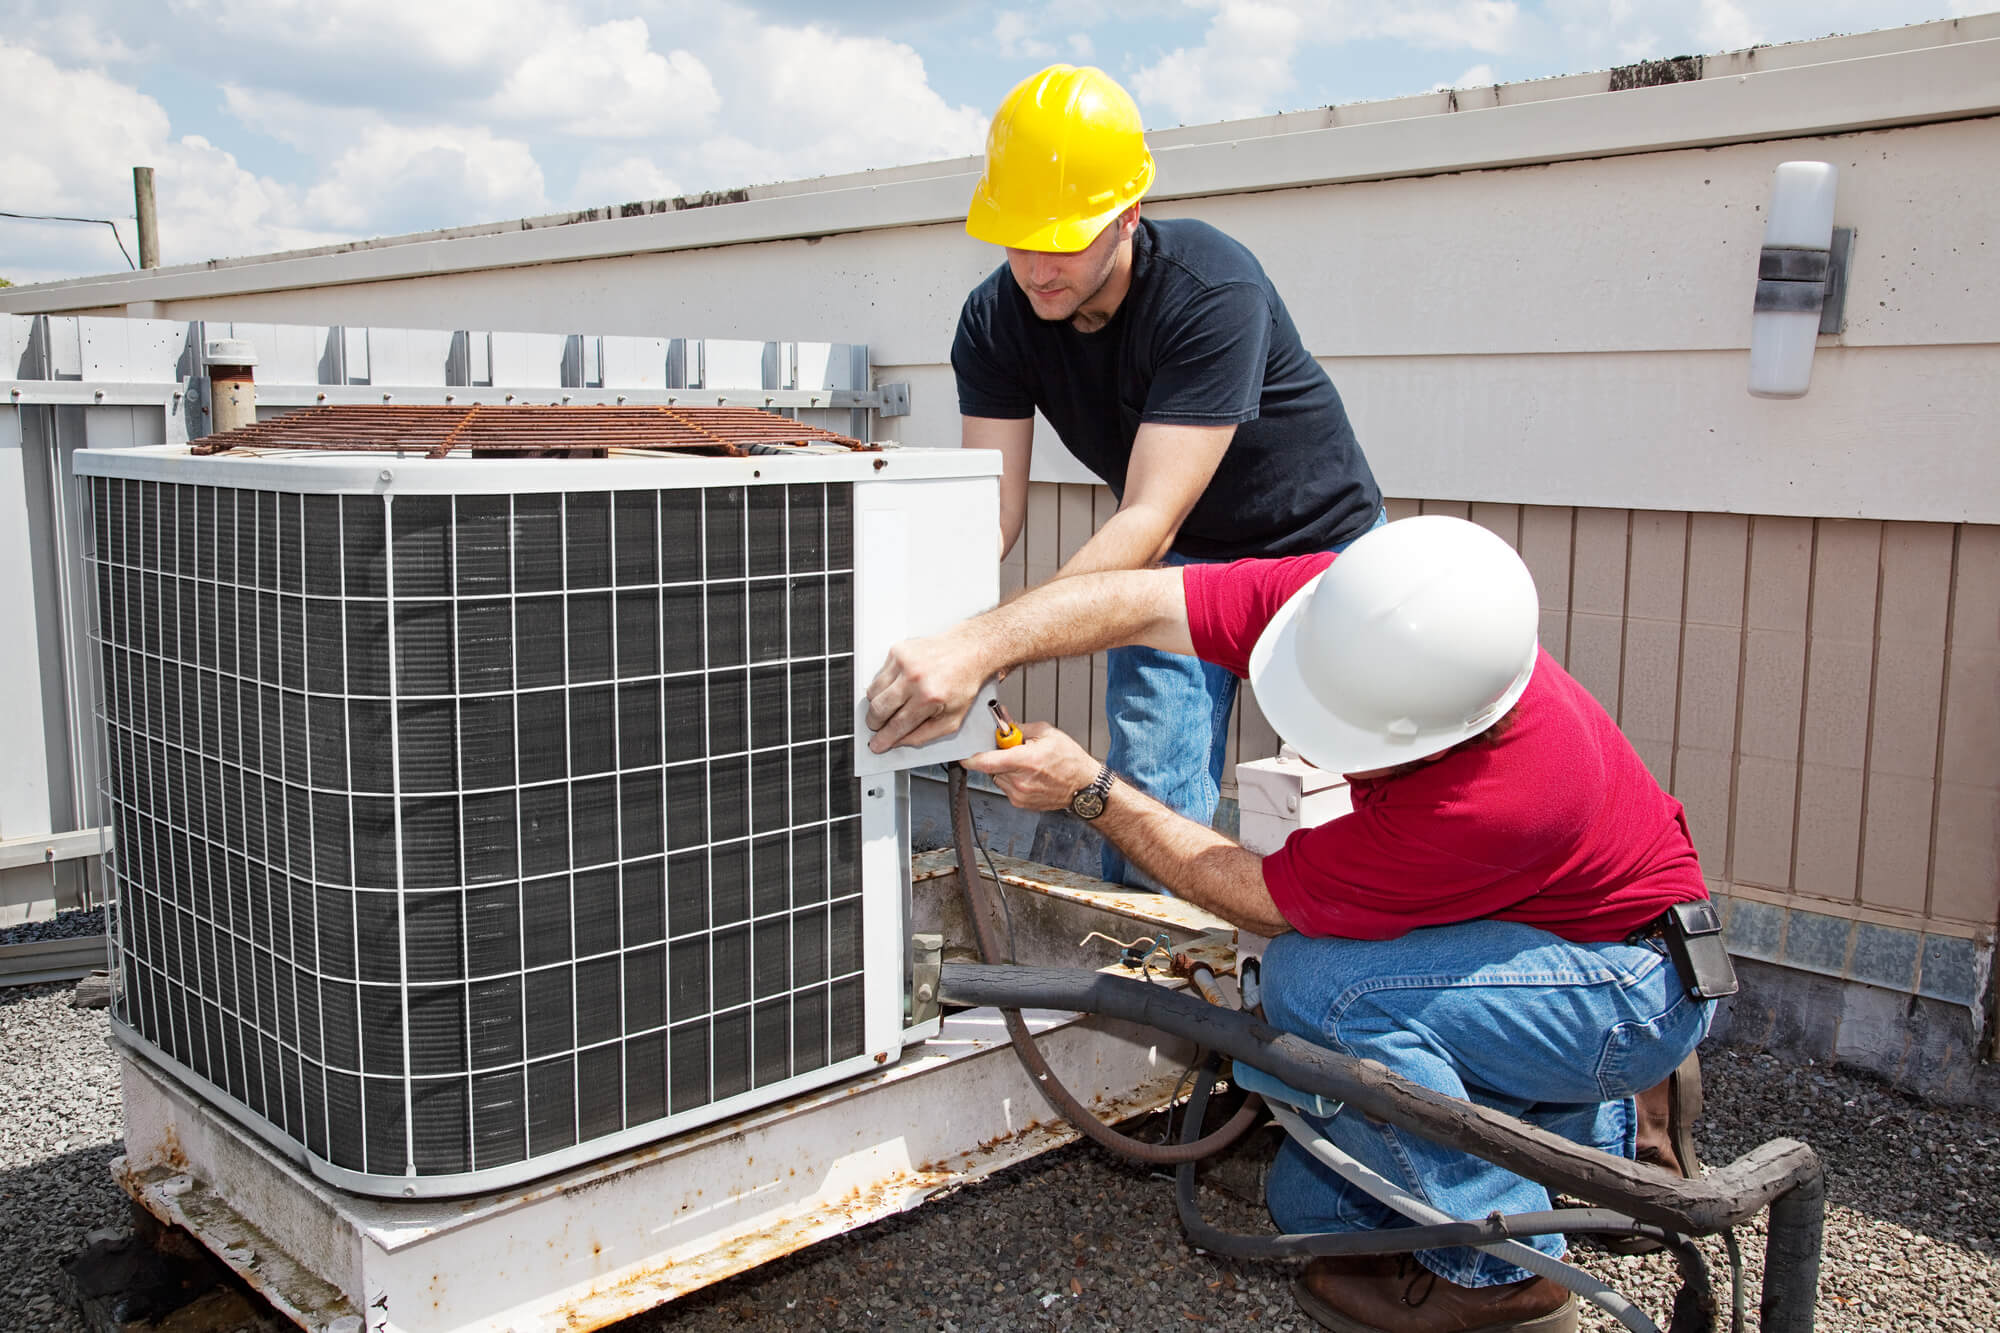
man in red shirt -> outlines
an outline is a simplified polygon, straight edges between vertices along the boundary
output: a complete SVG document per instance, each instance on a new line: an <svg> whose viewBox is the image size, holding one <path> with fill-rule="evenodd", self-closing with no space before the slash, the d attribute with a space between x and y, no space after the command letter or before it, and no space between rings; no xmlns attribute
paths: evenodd
<svg viewBox="0 0 2000 1333"><path fill-rule="evenodd" d="M1075 812L1172 892L1273 941L1264 957L1264 1014L1277 1026L1445 1093L1495 1107L1607 1151L1633 1157L1647 1138L1663 1165L1679 1170L1689 1141L1660 1133L1678 1069L1708 1030L1714 1002L1696 998L1654 941L1628 942L1674 906L1707 898L1679 803L1662 791L1603 708L1536 644L1537 604L1530 574L1501 539L1465 521L1431 515L1390 524L1357 540L1346 553L1086 575L1057 581L933 638L899 644L867 690L876 752L954 731L981 683L1003 668L1132 642L1197 656L1250 679L1272 724L1309 762L1351 777L1354 813L1297 833L1264 858L1138 793L1064 734L1042 723L1024 727L1028 743L967 759L1020 808ZM1314 1260L1294 1289L1304 1311L1328 1328L1396 1333L1575 1329L1575 1301L1561 1287L1478 1250L1420 1252L1418 1264L1377 1257ZM1548 1208L1543 1188L1486 1162L1356 1115L1337 1115L1319 1126L1333 1143L1442 1211L1462 1219ZM1374 1229L1408 1223L1288 1143L1272 1169L1267 1196L1275 1220L1287 1232ZM1545 1235L1534 1245L1560 1256L1562 1239Z"/></svg>

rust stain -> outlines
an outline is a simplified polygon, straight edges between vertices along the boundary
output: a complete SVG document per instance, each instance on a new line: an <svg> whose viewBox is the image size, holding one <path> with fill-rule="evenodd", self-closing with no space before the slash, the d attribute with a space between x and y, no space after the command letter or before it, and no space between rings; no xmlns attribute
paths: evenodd
<svg viewBox="0 0 2000 1333"><path fill-rule="evenodd" d="M1097 878L1017 858L996 854L992 859L1001 884L1040 893L1146 923L1205 934L1231 932L1230 924L1182 899L1116 886ZM912 861L912 880L918 882L956 872L956 857L948 848L917 855Z"/></svg>

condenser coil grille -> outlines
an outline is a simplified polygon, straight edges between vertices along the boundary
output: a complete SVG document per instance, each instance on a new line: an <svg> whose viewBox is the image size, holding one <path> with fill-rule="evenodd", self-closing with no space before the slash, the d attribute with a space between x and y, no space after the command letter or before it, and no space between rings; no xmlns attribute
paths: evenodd
<svg viewBox="0 0 2000 1333"><path fill-rule="evenodd" d="M90 476L101 663L122 1023L316 1157L367 1176L447 1176L520 1164L804 1074L863 1052L859 796L845 720L853 693L852 487L844 482L509 494L319 495Z"/></svg>

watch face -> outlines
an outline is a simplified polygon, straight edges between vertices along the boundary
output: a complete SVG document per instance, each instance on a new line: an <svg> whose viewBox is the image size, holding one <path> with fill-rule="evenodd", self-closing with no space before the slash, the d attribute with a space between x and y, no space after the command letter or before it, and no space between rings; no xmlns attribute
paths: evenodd
<svg viewBox="0 0 2000 1333"><path fill-rule="evenodd" d="M1095 819L1103 813L1106 805L1106 794L1091 786L1081 790L1074 795L1071 802L1071 810L1078 817L1087 821Z"/></svg>

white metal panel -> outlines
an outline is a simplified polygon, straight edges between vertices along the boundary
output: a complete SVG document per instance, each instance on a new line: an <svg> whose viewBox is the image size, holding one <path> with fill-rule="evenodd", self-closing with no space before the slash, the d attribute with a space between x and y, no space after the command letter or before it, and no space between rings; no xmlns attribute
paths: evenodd
<svg viewBox="0 0 2000 1333"><path fill-rule="evenodd" d="M82 410L83 446L92 449L128 449L166 444L166 416L160 409L140 407L92 407ZM66 475L65 486L73 480Z"/></svg>
<svg viewBox="0 0 2000 1333"><path fill-rule="evenodd" d="M33 329L33 316L0 314L0 375L15 377L24 374L30 367L24 366Z"/></svg>
<svg viewBox="0 0 2000 1333"><path fill-rule="evenodd" d="M703 339L702 356L703 376L700 387L711 389L737 389L765 387L763 376L764 345L762 341L720 338Z"/></svg>
<svg viewBox="0 0 2000 1333"><path fill-rule="evenodd" d="M9 649L0 655L0 691L8 702L0 711L0 753L9 759L0 765L0 837L27 836L50 831L49 777L44 764L43 701L40 667L33 630L37 623L29 541L29 506L23 462L22 410L0 404L0 625L9 626Z"/></svg>
<svg viewBox="0 0 2000 1333"><path fill-rule="evenodd" d="M370 332L369 328L348 326L340 330L338 342L342 375L338 382L349 384L368 384L373 382L371 359Z"/></svg>
<svg viewBox="0 0 2000 1333"><path fill-rule="evenodd" d="M376 327L368 330L370 383L377 385L444 385L452 332L431 329L385 328Z"/></svg>
<svg viewBox="0 0 2000 1333"><path fill-rule="evenodd" d="M826 342L803 342L795 344L796 388L829 388L850 386L834 383L834 345Z"/></svg>
<svg viewBox="0 0 2000 1333"><path fill-rule="evenodd" d="M108 380L173 383L179 379L177 371L186 347L187 327L179 322L88 317L76 319L79 345L80 373L85 380Z"/></svg>
<svg viewBox="0 0 2000 1333"><path fill-rule="evenodd" d="M985 454L989 475L965 479L859 484L855 487L856 565L854 723L857 773L867 775L956 759L991 748L992 723L984 705L992 696L990 684L984 689L957 733L926 744L875 755L866 746L866 688L896 641L939 632L998 603L998 585L998 455Z"/></svg>
<svg viewBox="0 0 2000 1333"><path fill-rule="evenodd" d="M1748 397L1743 354L1715 352L1636 357L1613 355L1351 359L1329 363L1382 489L1394 496L1561 505L1988 523L2000 522L2000 455L1992 446L2000 408L2000 343L1921 349L1820 348L1811 395L1791 402Z"/></svg>
<svg viewBox="0 0 2000 1333"><path fill-rule="evenodd" d="M495 332L491 335L490 346L492 383L496 386L510 385L558 388L562 385L562 365L566 342L565 335L550 333Z"/></svg>
<svg viewBox="0 0 2000 1333"><path fill-rule="evenodd" d="M662 389L666 387L665 371L669 340L663 337L613 336L601 337L602 383L604 388Z"/></svg>

